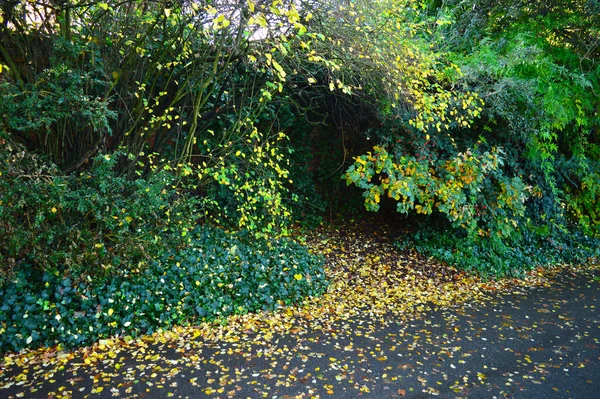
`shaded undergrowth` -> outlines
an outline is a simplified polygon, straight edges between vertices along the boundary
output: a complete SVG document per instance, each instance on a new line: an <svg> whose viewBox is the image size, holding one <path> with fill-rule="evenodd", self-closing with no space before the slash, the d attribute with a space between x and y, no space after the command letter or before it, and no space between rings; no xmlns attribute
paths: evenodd
<svg viewBox="0 0 600 399"><path fill-rule="evenodd" d="M395 244L401 249L413 248L421 253L453 266L488 278L508 276L513 277L521 277L528 271L539 267L544 268L559 264L579 265L593 263L600 257L600 239L587 236L580 230L575 227L568 231L562 226L531 226L510 237L478 237L474 239L462 232L454 229L442 231L430 229L423 229L399 239Z"/></svg>

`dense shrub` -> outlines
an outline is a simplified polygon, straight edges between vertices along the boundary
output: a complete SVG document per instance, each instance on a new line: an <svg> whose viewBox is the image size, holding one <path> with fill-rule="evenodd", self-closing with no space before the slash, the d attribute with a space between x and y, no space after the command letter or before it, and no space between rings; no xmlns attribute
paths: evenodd
<svg viewBox="0 0 600 399"><path fill-rule="evenodd" d="M539 187L545 199L535 205L542 205L541 214L559 213L577 224L586 234L599 236L599 204L597 200L598 154L598 89L600 70L598 62L597 28L600 15L594 2L582 0L554 1L533 4L526 1L504 1L488 2L477 0L458 1L446 0L436 4L439 16L451 17L454 23L439 28L438 39L449 52L448 57L462 70L457 84L478 93L484 101L482 117L477 123L477 129L492 145L501 145L508 150L507 160L512 163L511 168L526 177L526 184Z"/></svg>
<svg viewBox="0 0 600 399"><path fill-rule="evenodd" d="M424 215L430 215L435 212L444 216L456 227L462 227L472 235L486 236L497 234L508 236L512 234L517 226L517 218L524 215L526 209L525 203L534 191L532 187L527 187L520 176L512 176L504 169L504 149L492 147L486 152L478 144L461 152L456 147L440 145L438 139L435 144L424 143L423 147L416 150L403 143L406 137L400 137L389 153L385 147L375 146L373 152L357 157L344 176L347 183L355 185L362 190L366 209L372 211L378 211L383 197L388 197L396 202L396 210L401 213L415 212Z"/></svg>
<svg viewBox="0 0 600 399"><path fill-rule="evenodd" d="M172 188L173 177L165 172L156 173L144 179L129 180L115 171L118 159L124 156L118 153L98 156L88 171L76 176L63 176L52 165L29 153L21 147L4 140L0 152L0 224L4 237L0 245L1 277L8 278L25 264L40 273L47 272L79 280L88 275L92 278L102 278L127 271L141 270L148 260L160 255L168 249L184 244L186 231L195 226L194 200L180 194Z"/></svg>
<svg viewBox="0 0 600 399"><path fill-rule="evenodd" d="M293 241L286 239L256 239L255 235L244 231L231 236L216 228L196 227L198 202L173 188L174 178L166 172L157 172L144 179L129 180L115 171L120 154L98 156L88 171L76 176L62 176L54 166L3 139L0 154L0 225L4 235L0 245L0 351L17 350L25 347L56 344L77 345L117 334L133 335L152 332L158 328L274 307L279 303L297 303L308 295L317 295L325 286L321 260Z"/></svg>
<svg viewBox="0 0 600 399"><path fill-rule="evenodd" d="M518 266L527 268L529 255L538 263L566 262L585 255L578 243L587 241L578 231L598 238L600 225L598 193L598 87L599 77L597 35L598 15L591 3L583 0L555 1L534 4L526 1L432 1L426 14L436 16L432 31L424 35L438 55L430 80L436 84L422 87L429 109L419 108L419 98L413 107L420 115L416 117L399 112L375 132L377 141L372 151L358 157L346 172L346 181L362 190L367 209L376 211L385 195L397 202L398 211L429 215L433 213L444 216L454 226L467 227L467 232L447 232L445 241L435 234L422 233L418 241L424 249L433 251L446 260L463 264L468 268L506 274ZM551 238L564 250L556 251L546 248L546 237L538 234L539 228L560 231L563 236ZM566 236L566 229L573 229L576 240ZM433 241L422 244L427 237Z"/></svg>
<svg viewBox="0 0 600 399"><path fill-rule="evenodd" d="M410 238L398 241L397 246L401 248L413 248L436 259L465 270L478 273L484 276L519 276L525 271L538 267L545 267L560 264L569 264L578 265L600 258L600 240L585 235L574 227L570 230L549 221L543 225L534 225L523 220L522 223L528 225L519 233L507 238L496 235L474 239L462 231L451 229L441 231L434 229L423 229Z"/></svg>
<svg viewBox="0 0 600 399"><path fill-rule="evenodd" d="M110 108L110 97L105 96L111 83L105 80L106 73L101 62L93 62L86 57L98 57L99 53L90 49L91 45L85 41L72 42L60 37L47 38L45 34L35 35L25 35L19 39L33 41L31 47L23 43L10 43L15 37L6 33L0 23L0 31L4 44L11 44L8 51L20 52L25 48L35 48L16 58L24 70L29 69L22 77L24 81L15 80L4 74L0 73L0 127L17 140L27 143L28 147L45 153L54 163L65 168L72 167L88 156L90 152L98 149L112 133L111 124L117 117L117 112ZM32 56L37 51L38 57ZM0 58L0 65L4 59Z"/></svg>

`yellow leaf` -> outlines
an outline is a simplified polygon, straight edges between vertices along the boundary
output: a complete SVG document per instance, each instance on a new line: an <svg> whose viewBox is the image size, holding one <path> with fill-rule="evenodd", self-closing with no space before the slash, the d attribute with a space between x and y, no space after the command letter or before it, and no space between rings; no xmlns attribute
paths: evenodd
<svg viewBox="0 0 600 399"><path fill-rule="evenodd" d="M302 274L296 274L295 273L294 278L299 281L303 278Z"/></svg>
<svg viewBox="0 0 600 399"><path fill-rule="evenodd" d="M108 311L108 315L111 316L113 316L111 315L115 312L114 311L111 307Z"/></svg>
<svg viewBox="0 0 600 399"><path fill-rule="evenodd" d="M165 16L168 18L170 16L171 12L171 10L167 8L165 8L164 11Z"/></svg>

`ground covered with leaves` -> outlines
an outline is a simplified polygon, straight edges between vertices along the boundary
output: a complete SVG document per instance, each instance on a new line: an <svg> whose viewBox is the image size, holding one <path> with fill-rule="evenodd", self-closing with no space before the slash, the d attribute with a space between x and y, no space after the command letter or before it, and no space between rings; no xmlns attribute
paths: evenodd
<svg viewBox="0 0 600 399"><path fill-rule="evenodd" d="M218 322L169 329L137 338L115 337L71 352L54 348L5 354L0 370L0 392L5 398L31 397L58 398L81 397L173 397L250 398L387 397L526 397L590 397L600 386L595 378L600 358L600 318L597 314L600 286L596 267L536 269L521 279L484 280L408 251L399 251L393 244L394 232L380 225L369 226L362 224L319 229L304 240L312 251L326 256L329 284L323 296L308 298L302 306L289 306L281 302L276 310L232 316Z"/></svg>

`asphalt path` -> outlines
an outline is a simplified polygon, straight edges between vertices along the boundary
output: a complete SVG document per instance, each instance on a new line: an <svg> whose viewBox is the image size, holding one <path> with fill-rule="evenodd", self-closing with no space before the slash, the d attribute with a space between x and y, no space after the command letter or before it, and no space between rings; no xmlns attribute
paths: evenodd
<svg viewBox="0 0 600 399"><path fill-rule="evenodd" d="M434 396L448 398L600 398L600 273L596 271L581 275L562 275L548 287L522 289L506 294L498 294L483 303L475 303L439 310L431 310L401 318L393 315L374 318L368 315L317 327L297 335L292 328L286 333L275 333L267 339L246 335L240 341L182 344L180 340L148 344L143 350L146 356L120 351L113 360L86 367L82 358L72 358L59 371L43 365L2 367L0 371L0 398L119 397L163 398L168 397L197 398L424 398Z"/></svg>

